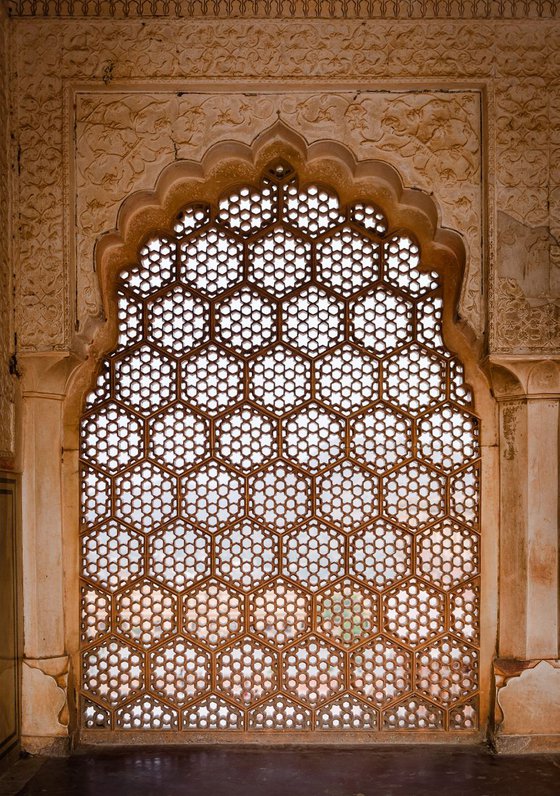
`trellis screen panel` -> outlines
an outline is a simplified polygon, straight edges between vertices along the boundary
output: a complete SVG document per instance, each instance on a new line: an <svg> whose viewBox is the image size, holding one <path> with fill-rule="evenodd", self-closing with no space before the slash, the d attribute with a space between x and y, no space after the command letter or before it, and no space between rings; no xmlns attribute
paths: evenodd
<svg viewBox="0 0 560 796"><path fill-rule="evenodd" d="M102 361L97 384L87 399L81 424L82 615L81 714L84 728L139 730L315 731L474 730L478 723L479 519L478 425L461 364L445 347L442 336L442 297L438 274L420 266L420 250L411 231L393 229L379 208L362 202L342 207L334 190L321 185L300 186L296 172L279 161L264 172L260 185L235 188L215 206L196 204L183 209L169 233L148 238L118 287L119 336L116 348Z"/></svg>

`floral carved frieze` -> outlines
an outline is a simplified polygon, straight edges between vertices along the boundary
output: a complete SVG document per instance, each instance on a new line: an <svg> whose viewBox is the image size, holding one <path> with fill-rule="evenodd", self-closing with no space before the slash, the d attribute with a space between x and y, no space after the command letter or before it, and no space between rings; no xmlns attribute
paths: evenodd
<svg viewBox="0 0 560 796"><path fill-rule="evenodd" d="M460 231L467 245L469 266L461 303L461 314L480 332L481 305L480 192L479 92L452 93L438 92L376 92L359 93L264 93L252 96L236 93L127 95L85 94L77 96L76 142L78 290L78 320L99 314L100 306L93 266L93 247L98 236L114 225L120 203L133 191L152 188L163 167L177 159L199 160L211 145L223 140L236 140L247 144L279 118L309 142L325 139L345 142L358 159L376 159L392 164L400 173L404 183L438 197L442 224Z"/></svg>

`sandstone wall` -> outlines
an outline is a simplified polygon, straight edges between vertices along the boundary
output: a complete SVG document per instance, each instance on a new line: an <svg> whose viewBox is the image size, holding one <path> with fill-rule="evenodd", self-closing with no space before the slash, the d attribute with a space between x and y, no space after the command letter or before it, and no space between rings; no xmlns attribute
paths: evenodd
<svg viewBox="0 0 560 796"><path fill-rule="evenodd" d="M29 737L66 737L70 714L65 697L76 611L65 609L62 589L31 591L37 573L45 573L40 551L49 548L50 581L63 580L64 544L78 532L62 519L68 487L62 464L48 472L49 497L38 491L48 451L59 458L63 415L49 403L50 438L41 437L39 400L64 401L67 380L104 319L94 257L98 236L116 226L120 205L134 192L153 189L164 167L183 159L199 160L211 145L227 140L248 143L279 120L311 143L325 139L344 143L358 159L376 159L395 166L405 185L433 195L443 225L457 230L466 242L467 268L458 310L489 362L494 392L500 400L501 438L487 444L501 459L488 469L489 543L489 616L482 625L491 641L500 579L500 616L506 616L495 655L506 660L497 682L503 693L529 681L547 705L549 681L558 675L557 461L560 330L560 25L555 2L337 3L228 3L66 2L23 0L10 4L9 53L12 145L0 147L0 186L6 187L9 163L14 173L10 202L0 205L0 291L11 297L9 258L15 272L15 327L23 373L24 410L18 433L24 441L24 547L28 552L28 706L43 693L51 712L35 727L31 710L26 732ZM13 452L10 385L5 364L12 350L9 300L1 304L0 450ZM550 725L540 722L535 716L502 724L514 735L550 736ZM6 84L0 92L0 138L6 143ZM497 573L498 544L508 567ZM16 233L10 253L10 224Z"/></svg>

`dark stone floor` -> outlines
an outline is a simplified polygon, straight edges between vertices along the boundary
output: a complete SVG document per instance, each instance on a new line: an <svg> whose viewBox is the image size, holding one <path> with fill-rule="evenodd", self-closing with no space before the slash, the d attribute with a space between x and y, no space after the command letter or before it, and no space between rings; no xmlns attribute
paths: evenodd
<svg viewBox="0 0 560 796"><path fill-rule="evenodd" d="M67 758L49 759L40 764L34 760L36 768L27 784L0 784L0 795L21 796L152 796L290 796L444 796L560 796L560 755L494 756L480 747L395 746L371 749L168 749L134 749L86 752ZM14 767L25 765L24 760Z"/></svg>

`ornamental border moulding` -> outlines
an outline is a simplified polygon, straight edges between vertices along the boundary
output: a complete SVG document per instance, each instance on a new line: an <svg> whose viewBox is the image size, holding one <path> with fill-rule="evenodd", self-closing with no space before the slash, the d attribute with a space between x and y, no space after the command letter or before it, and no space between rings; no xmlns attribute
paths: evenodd
<svg viewBox="0 0 560 796"><path fill-rule="evenodd" d="M11 16L30 17L52 16L57 17L103 17L107 18L146 17L192 17L261 19L265 18L388 19L554 19L558 17L560 4L557 0L8 0L8 9Z"/></svg>

